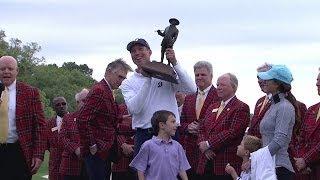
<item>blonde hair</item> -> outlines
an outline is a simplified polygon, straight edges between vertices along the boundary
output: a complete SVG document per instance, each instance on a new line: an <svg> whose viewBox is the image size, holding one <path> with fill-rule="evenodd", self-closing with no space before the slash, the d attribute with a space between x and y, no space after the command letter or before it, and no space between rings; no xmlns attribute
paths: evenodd
<svg viewBox="0 0 320 180"><path fill-rule="evenodd" d="M260 139L257 137L249 135L245 135L243 138L243 140L244 148L250 152L251 153L255 151L256 151L262 147L262 144L261 139Z"/></svg>

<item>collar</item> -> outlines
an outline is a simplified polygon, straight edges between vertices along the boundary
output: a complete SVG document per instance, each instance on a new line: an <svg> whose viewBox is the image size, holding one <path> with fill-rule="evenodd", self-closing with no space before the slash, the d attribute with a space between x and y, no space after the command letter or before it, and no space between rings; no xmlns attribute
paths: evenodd
<svg viewBox="0 0 320 180"><path fill-rule="evenodd" d="M232 96L232 97L225 101L223 101L225 105L226 106L231 100L231 99L235 97L235 95Z"/></svg>
<svg viewBox="0 0 320 180"><path fill-rule="evenodd" d="M153 136L152 139L155 143L159 145L164 144L169 144L170 143L171 145L172 141L172 138L170 138L168 142L165 141L157 136Z"/></svg>
<svg viewBox="0 0 320 180"><path fill-rule="evenodd" d="M16 88L16 79L12 84L7 87L8 89L8 91L15 90Z"/></svg>
<svg viewBox="0 0 320 180"><path fill-rule="evenodd" d="M107 84L111 91L112 91L112 89L110 85L106 79L105 77L103 78L104 80Z"/></svg>
<svg viewBox="0 0 320 180"><path fill-rule="evenodd" d="M208 93L212 86L212 84L206 88L202 91L198 89L198 92L203 92L204 94L208 94Z"/></svg>

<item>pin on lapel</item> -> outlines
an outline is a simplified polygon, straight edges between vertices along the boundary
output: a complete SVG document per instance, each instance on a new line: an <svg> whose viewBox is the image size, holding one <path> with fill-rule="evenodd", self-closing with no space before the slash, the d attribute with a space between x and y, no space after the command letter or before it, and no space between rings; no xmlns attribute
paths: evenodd
<svg viewBox="0 0 320 180"><path fill-rule="evenodd" d="M227 108L227 111L231 110L229 109L231 108Z"/></svg>
<svg viewBox="0 0 320 180"><path fill-rule="evenodd" d="M76 118L74 118L74 122L76 122Z"/></svg>
<svg viewBox="0 0 320 180"><path fill-rule="evenodd" d="M54 127L50 130L53 132L59 129L57 128L59 127Z"/></svg>

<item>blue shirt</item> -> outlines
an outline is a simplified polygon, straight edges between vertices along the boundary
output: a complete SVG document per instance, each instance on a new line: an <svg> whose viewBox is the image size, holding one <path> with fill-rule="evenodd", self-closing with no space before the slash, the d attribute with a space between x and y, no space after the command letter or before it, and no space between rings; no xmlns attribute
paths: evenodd
<svg viewBox="0 0 320 180"><path fill-rule="evenodd" d="M146 180L176 180L177 176L180 171L185 171L191 168L191 167L186 157L184 150L181 145L177 141L170 139L168 143L159 138L153 135L153 138L145 142L142 146L139 152L135 158L134 158L130 164L130 167L132 167L139 171L144 172Z"/></svg>

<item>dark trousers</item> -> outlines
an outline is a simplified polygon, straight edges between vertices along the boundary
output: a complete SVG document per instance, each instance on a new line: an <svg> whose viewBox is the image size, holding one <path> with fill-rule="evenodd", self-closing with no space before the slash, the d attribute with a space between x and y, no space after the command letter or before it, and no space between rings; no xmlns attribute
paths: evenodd
<svg viewBox="0 0 320 180"><path fill-rule="evenodd" d="M278 167L277 169L276 167L276 171L277 179L280 180L293 180L294 178L294 173L283 167Z"/></svg>
<svg viewBox="0 0 320 180"><path fill-rule="evenodd" d="M212 161L208 161L206 164L205 169L205 173L202 175L198 175L198 177L195 177L199 180L214 180L212 179L217 180L231 180L233 179L231 175L217 175L212 172L213 167L213 163Z"/></svg>
<svg viewBox="0 0 320 180"><path fill-rule="evenodd" d="M20 146L19 143L10 143L6 144L0 144L0 179L7 180L31 180L31 176L30 174L25 160Z"/></svg>
<svg viewBox="0 0 320 180"><path fill-rule="evenodd" d="M87 171L88 176L90 180L108 180L110 179L111 171L111 161L107 160L104 160L97 156L90 154L86 157L85 158L85 163Z"/></svg>
<svg viewBox="0 0 320 180"><path fill-rule="evenodd" d="M148 140L152 138L153 134L154 134L152 128L146 129L137 128L134 139L134 158L137 155L143 143Z"/></svg>
<svg viewBox="0 0 320 180"><path fill-rule="evenodd" d="M136 180L136 173L135 173L132 171L128 171L126 172L112 172L112 180Z"/></svg>

